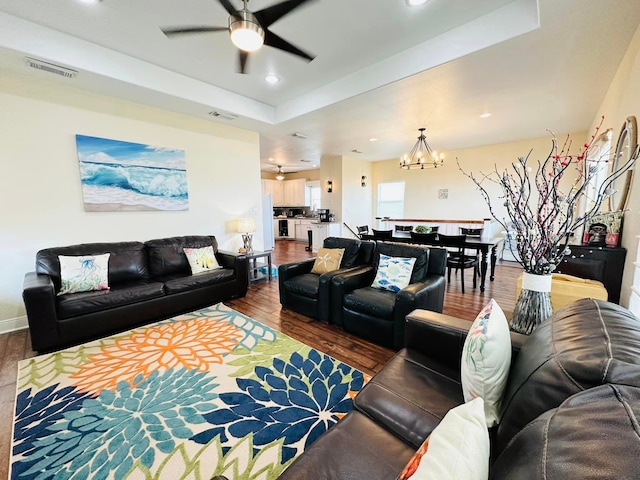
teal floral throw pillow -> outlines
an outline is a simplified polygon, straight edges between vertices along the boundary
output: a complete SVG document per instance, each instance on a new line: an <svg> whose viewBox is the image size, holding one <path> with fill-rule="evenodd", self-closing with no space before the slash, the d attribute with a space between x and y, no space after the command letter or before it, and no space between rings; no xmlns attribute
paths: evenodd
<svg viewBox="0 0 640 480"><path fill-rule="evenodd" d="M99 255L75 256L59 256L61 280L61 289L58 295L99 290L109 290L108 279L108 264L110 253Z"/></svg>
<svg viewBox="0 0 640 480"><path fill-rule="evenodd" d="M501 402L508 378L510 367L512 349L508 323L504 313L495 300L491 299L478 315L470 328L463 347L461 363L461 381L464 397L466 402L478 397L483 397L487 427L495 426L499 423Z"/></svg>
<svg viewBox="0 0 640 480"><path fill-rule="evenodd" d="M398 292L409 285L413 269L416 259L412 257L411 258L391 257L380 253L380 258L377 271L376 276L371 286L377 288L394 292Z"/></svg>

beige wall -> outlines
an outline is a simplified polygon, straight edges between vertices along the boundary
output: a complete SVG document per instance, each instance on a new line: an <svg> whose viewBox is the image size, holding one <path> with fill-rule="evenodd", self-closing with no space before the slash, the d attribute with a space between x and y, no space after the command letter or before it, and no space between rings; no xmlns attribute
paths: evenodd
<svg viewBox="0 0 640 480"><path fill-rule="evenodd" d="M552 135L546 135L541 137L522 141L444 152L446 156L444 166L436 169L414 170L399 169L399 161L395 159L373 163L373 216L377 216L377 184L382 182L405 181L405 195L404 218L413 219L481 220L491 216L488 207L473 182L462 173L455 162L457 158L464 172L471 173L477 178L481 178L483 172L488 173L496 169L502 171L507 168L521 156L526 156L532 150L529 162L545 159L552 144ZM495 201L493 205L494 211L499 218L503 218L505 212L499 200L500 190L489 182L482 183ZM575 145L580 145L586 137L586 132L571 133ZM440 199L438 194L440 189L448 189L448 198ZM559 142L565 139L566 135L559 135Z"/></svg>
<svg viewBox="0 0 640 480"><path fill-rule="evenodd" d="M593 129L600 122L601 116L605 116L602 131L612 127L614 133L613 142L614 146L624 121L629 116L635 116L640 123L640 26L633 38L599 109L592 123ZM621 305L628 306L634 271L633 263L637 256L637 236L640 232L640 175L634 174L630 197L624 219L622 246L627 249L627 253L621 293ZM637 173L639 167L636 165L635 169Z"/></svg>
<svg viewBox="0 0 640 480"><path fill-rule="evenodd" d="M308 170L297 172L287 173L285 176L285 180L290 180L303 178L310 181L316 180L320 180L320 169L316 169L312 170ZM277 172L266 172L262 171L261 174L261 178L266 179L275 179Z"/></svg>
<svg viewBox="0 0 640 480"><path fill-rule="evenodd" d="M25 315L21 295L24 273L34 269L36 251L42 248L88 242L105 242L127 240L145 240L167 236L193 234L213 234L218 238L221 248L236 250L243 242L234 230L236 218L255 214L258 228L254 241L258 248L262 245L261 220L261 192L259 162L259 139L256 133L89 93L53 82L30 80L2 71L0 75L0 131L2 136L0 190L0 320L14 320ZM75 141L75 133L185 150L190 210L181 212L143 212L101 213L84 211Z"/></svg>

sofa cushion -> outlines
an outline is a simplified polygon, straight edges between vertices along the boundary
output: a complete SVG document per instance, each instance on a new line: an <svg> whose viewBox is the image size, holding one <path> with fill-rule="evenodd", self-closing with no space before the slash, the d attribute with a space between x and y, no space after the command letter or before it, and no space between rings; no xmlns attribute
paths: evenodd
<svg viewBox="0 0 640 480"><path fill-rule="evenodd" d="M234 280L235 276L234 270L221 268L192 275L179 275L165 276L158 278L164 282L165 290L166 294L169 295L189 290L206 287Z"/></svg>
<svg viewBox="0 0 640 480"><path fill-rule="evenodd" d="M70 256L95 255L109 253L108 274L110 286L149 278L149 271L146 252L144 244L140 242L114 242L112 243L91 243L44 249L37 252L36 257L36 273L49 275L52 279L57 292L61 287L59 255Z"/></svg>
<svg viewBox="0 0 640 480"><path fill-rule="evenodd" d="M184 236L182 237L171 237L167 238L150 240L144 243L147 249L150 273L154 277L159 277L167 275L180 274L191 274L189 263L183 249L186 248L199 248L212 246L215 254L218 249L215 237L209 236Z"/></svg>
<svg viewBox="0 0 640 480"><path fill-rule="evenodd" d="M358 479L377 480L390 480L396 477L413 454L414 449L360 412L352 411L319 438L282 473L279 480L354 480Z"/></svg>
<svg viewBox="0 0 640 480"><path fill-rule="evenodd" d="M390 242L377 242L377 252L392 257L415 257L416 261L414 265L410 283L414 283L422 281L426 275L429 261L429 249L428 247ZM379 255L375 255L374 266L376 270L380 259Z"/></svg>
<svg viewBox="0 0 640 480"><path fill-rule="evenodd" d="M385 366L361 391L353 401L356 408L417 449L439 423L448 411L464 402L460 383L439 373L431 367L427 356L414 350L403 349L396 354Z"/></svg>
<svg viewBox="0 0 640 480"><path fill-rule="evenodd" d="M406 258L398 257L389 257L381 253L376 274L371 287L386 290L396 293L408 286L410 282L411 276L416 259L413 257Z"/></svg>
<svg viewBox="0 0 640 480"><path fill-rule="evenodd" d="M327 248L320 248L318 252L312 268L311 273L319 275L337 270L340 268L341 261L345 251L345 248L335 248L331 249Z"/></svg>
<svg viewBox="0 0 640 480"><path fill-rule="evenodd" d="M399 475L397 480L487 480L489 472L490 442L486 419L484 413L484 403L482 398L478 397L449 411L441 422L418 450L403 472Z"/></svg>
<svg viewBox="0 0 640 480"><path fill-rule="evenodd" d="M115 285L109 291L105 290L69 294L58 297L57 307L58 317L64 319L96 312L132 304L147 300L164 296L164 288L163 283L151 280L139 280L137 281Z"/></svg>
<svg viewBox="0 0 640 480"><path fill-rule="evenodd" d="M348 310L392 321L394 317L393 315L396 301L396 293L372 287L363 287L343 296L343 307Z"/></svg>
<svg viewBox="0 0 640 480"><path fill-rule="evenodd" d="M461 369L461 378L464 397L467 402L475 398L480 397L484 399L485 414L488 428L498 425L501 403L510 370L512 349L509 328L505 315L493 297L486 306L480 312L470 328L462 350Z"/></svg>
<svg viewBox="0 0 640 480"><path fill-rule="evenodd" d="M310 298L317 298L319 291L319 284L320 276L312 273L308 273L293 277L293 278L284 282L285 290L290 293Z"/></svg>
<svg viewBox="0 0 640 480"><path fill-rule="evenodd" d="M547 480L582 479L598 480L638 478L640 470L640 438L638 426L640 415L640 389L636 387L608 384L575 394L563 402L559 407L546 412L523 428L512 440L492 466L490 479Z"/></svg>
<svg viewBox="0 0 640 480"><path fill-rule="evenodd" d="M360 240L336 237L327 237L323 243L323 247L331 249L342 248L345 250L340 263L340 268L348 268L357 265L361 243L363 243Z"/></svg>
<svg viewBox="0 0 640 480"><path fill-rule="evenodd" d="M81 256L66 256L62 255L58 257L60 263L61 279L61 288L57 295L81 292L85 292L97 290L109 290L108 277L108 264L110 253L105 254Z"/></svg>
<svg viewBox="0 0 640 480"><path fill-rule="evenodd" d="M640 322L630 311L616 304L592 299L581 299L561 309L535 329L526 341L512 366L502 405L501 421L497 431L497 452L501 451L509 440L530 421L549 409L556 408L567 398L576 393L602 384L613 383L640 386Z"/></svg>

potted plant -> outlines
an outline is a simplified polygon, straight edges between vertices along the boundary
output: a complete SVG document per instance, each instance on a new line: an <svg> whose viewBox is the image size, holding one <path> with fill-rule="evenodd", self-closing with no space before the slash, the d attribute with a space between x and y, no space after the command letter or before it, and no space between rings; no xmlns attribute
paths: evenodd
<svg viewBox="0 0 640 480"><path fill-rule="evenodd" d="M414 229L416 233L430 233L432 229L430 226L421 225L417 225Z"/></svg>
<svg viewBox="0 0 640 480"><path fill-rule="evenodd" d="M604 199L613 194L612 183L632 167L638 156L638 149L617 168L610 168L612 157L608 154L595 158L589 157L591 147L603 121L601 121L590 141L584 144L577 155L569 155L571 144L569 136L559 152L556 137L552 137L552 147L546 159L530 162L531 150L526 157L521 157L508 168L501 172L496 168L493 172L476 176L463 170L458 162L459 169L476 184L489 208L491 215L508 231L507 224L515 231L515 241L516 259L524 269L522 289L516 304L510 324L511 329L520 333L529 334L552 313L550 298L551 274L570 251L567 244L572 235L598 212ZM497 184L501 192L500 201L506 210L506 217L496 214L493 207L494 202L484 185ZM609 173L588 202L583 202L584 196L601 169ZM573 172L575 179L570 178L562 182L563 178L568 172Z"/></svg>

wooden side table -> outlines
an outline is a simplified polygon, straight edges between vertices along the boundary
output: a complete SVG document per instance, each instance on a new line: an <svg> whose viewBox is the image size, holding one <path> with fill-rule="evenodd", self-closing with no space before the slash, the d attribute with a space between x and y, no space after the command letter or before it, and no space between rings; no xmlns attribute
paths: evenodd
<svg viewBox="0 0 640 480"><path fill-rule="evenodd" d="M268 279L268 281L272 281L272 266L271 251L254 251L246 253L246 257L248 262L248 278L249 282L254 282L263 279ZM267 273L260 273L260 267L267 266ZM265 259L259 263L259 259Z"/></svg>

